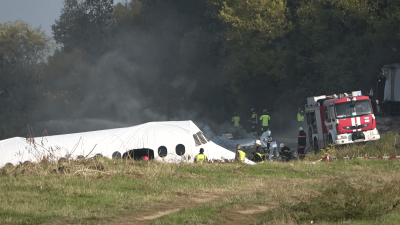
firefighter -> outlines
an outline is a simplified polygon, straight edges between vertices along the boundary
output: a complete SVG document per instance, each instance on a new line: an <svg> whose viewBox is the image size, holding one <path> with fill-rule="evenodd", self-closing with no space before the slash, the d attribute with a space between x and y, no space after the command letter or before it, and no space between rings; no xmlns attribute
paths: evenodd
<svg viewBox="0 0 400 225"><path fill-rule="evenodd" d="M236 146L236 160L239 162L243 163L245 160L246 153L242 150L241 151L241 146L242 145L238 144Z"/></svg>
<svg viewBox="0 0 400 225"><path fill-rule="evenodd" d="M267 110L265 109L263 110L263 114L260 118L260 121L262 121L261 131L262 133L268 130L269 120L271 119L269 115Z"/></svg>
<svg viewBox="0 0 400 225"><path fill-rule="evenodd" d="M305 154L306 142L306 134L304 130L303 131L303 127L299 127L298 144L297 149L298 147L298 158L300 159L304 159Z"/></svg>
<svg viewBox="0 0 400 225"><path fill-rule="evenodd" d="M233 122L234 127L239 127L240 123L240 118L235 111L233 114L232 120L232 124Z"/></svg>
<svg viewBox="0 0 400 225"><path fill-rule="evenodd" d="M293 154L289 147L285 146L284 143L281 143L280 146L280 153L282 157L282 161L290 161L292 159L293 155Z"/></svg>
<svg viewBox="0 0 400 225"><path fill-rule="evenodd" d="M255 152L253 155L253 161L256 162L260 162L264 160L265 158L264 149L262 148L260 140L256 140L256 145L255 143L256 147Z"/></svg>
<svg viewBox="0 0 400 225"><path fill-rule="evenodd" d="M298 109L297 118L298 123L299 122L303 122L304 120L304 111L300 108Z"/></svg>
<svg viewBox="0 0 400 225"><path fill-rule="evenodd" d="M261 153L255 152L253 155L253 161L257 163L258 162L263 162L264 161L264 157L263 156Z"/></svg>
<svg viewBox="0 0 400 225"><path fill-rule="evenodd" d="M264 150L263 149L261 145L261 144L260 140L256 140L255 144L256 148L256 152L261 153L263 153Z"/></svg>
<svg viewBox="0 0 400 225"><path fill-rule="evenodd" d="M262 137L260 137L263 142L265 148L264 150L266 154L266 151L270 148L270 144L273 140L271 134L272 133L268 128L268 130L264 132L261 136Z"/></svg>
<svg viewBox="0 0 400 225"><path fill-rule="evenodd" d="M194 162L201 162L206 161L207 163L208 158L207 160L207 156L204 155L204 150L205 149L201 148L198 155L195 156Z"/></svg>
<svg viewBox="0 0 400 225"><path fill-rule="evenodd" d="M252 134L256 136L257 134L257 130L258 118L257 114L254 107L253 109L252 107L251 112L252 110L251 122Z"/></svg>
<svg viewBox="0 0 400 225"><path fill-rule="evenodd" d="M384 92L386 80L386 77L384 76L382 70L378 76L377 81L378 89L377 93L378 95L378 99L379 101L383 101L384 99Z"/></svg>

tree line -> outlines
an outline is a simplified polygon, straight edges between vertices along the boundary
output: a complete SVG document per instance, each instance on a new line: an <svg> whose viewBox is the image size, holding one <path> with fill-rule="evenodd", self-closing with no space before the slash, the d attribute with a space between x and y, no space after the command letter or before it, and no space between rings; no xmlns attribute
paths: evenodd
<svg viewBox="0 0 400 225"><path fill-rule="evenodd" d="M41 29L31 27L24 21L6 22L0 23L0 139L27 134L27 125L45 121L90 118L118 121L122 124L134 124L155 120L195 119L221 124L229 120L234 110L243 115L250 114L250 108L254 107L259 110L266 108L271 112L294 111L305 104L306 97L317 95L339 93L361 90L365 93L373 86L381 65L398 62L400 47L400 2L383 0L300 0L296 1L274 0L132 0L116 4L111 0L65 0L61 15L52 25L53 38L47 37Z"/></svg>

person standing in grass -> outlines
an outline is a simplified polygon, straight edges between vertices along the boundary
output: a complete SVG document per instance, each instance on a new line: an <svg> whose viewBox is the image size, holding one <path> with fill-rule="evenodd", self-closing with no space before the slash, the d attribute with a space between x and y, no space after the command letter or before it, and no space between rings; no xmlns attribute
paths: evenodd
<svg viewBox="0 0 400 225"><path fill-rule="evenodd" d="M242 145L238 144L236 146L236 160L242 163L245 161L245 157L246 155L244 151L242 149L241 151L241 146Z"/></svg>
<svg viewBox="0 0 400 225"><path fill-rule="evenodd" d="M195 156L195 157L194 161L197 162L202 162L206 161L207 163L208 158L207 160L207 156L204 155L204 150L205 149L201 148L199 154Z"/></svg>

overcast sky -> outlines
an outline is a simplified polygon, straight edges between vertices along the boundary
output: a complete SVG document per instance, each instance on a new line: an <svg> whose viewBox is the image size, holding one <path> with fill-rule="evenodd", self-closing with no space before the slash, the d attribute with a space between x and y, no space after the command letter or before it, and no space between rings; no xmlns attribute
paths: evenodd
<svg viewBox="0 0 400 225"><path fill-rule="evenodd" d="M54 21L59 18L63 4L63 0L0 0L0 22L10 21L14 21L19 19L24 21L28 23L33 27L37 27L41 26L48 36L52 36L51 31L51 25L54 24ZM114 4L120 2L124 2L124 0L114 0Z"/></svg>

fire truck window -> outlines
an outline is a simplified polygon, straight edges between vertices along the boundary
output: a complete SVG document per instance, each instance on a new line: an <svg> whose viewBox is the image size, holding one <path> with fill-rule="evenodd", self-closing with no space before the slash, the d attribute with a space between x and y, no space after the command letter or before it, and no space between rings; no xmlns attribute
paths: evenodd
<svg viewBox="0 0 400 225"><path fill-rule="evenodd" d="M361 101L356 101L352 103L353 102L340 103L335 106L336 116L338 118L343 118L371 114L372 112L371 106L368 100L363 100Z"/></svg>
<svg viewBox="0 0 400 225"><path fill-rule="evenodd" d="M181 156L185 154L185 146L182 144L178 144L176 147L176 154Z"/></svg>
<svg viewBox="0 0 400 225"><path fill-rule="evenodd" d="M158 149L158 154L160 157L164 157L167 156L167 148L164 146L160 146Z"/></svg>
<svg viewBox="0 0 400 225"><path fill-rule="evenodd" d="M331 122L333 122L334 116L334 108L332 104L329 108L329 118Z"/></svg>
<svg viewBox="0 0 400 225"><path fill-rule="evenodd" d="M368 101L362 101L360 102L358 103L360 104L356 104L356 111L358 115L369 114L371 114L372 113L370 105Z"/></svg>

